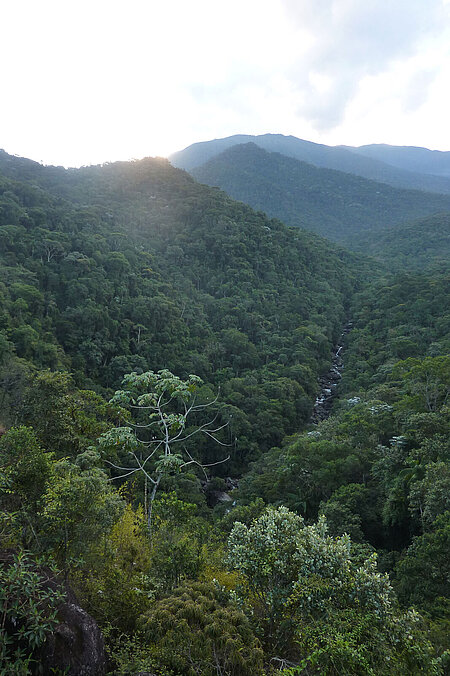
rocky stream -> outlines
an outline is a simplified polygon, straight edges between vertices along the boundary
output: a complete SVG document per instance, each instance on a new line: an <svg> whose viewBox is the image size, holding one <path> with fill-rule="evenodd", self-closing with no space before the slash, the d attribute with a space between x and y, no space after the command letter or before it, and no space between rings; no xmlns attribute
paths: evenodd
<svg viewBox="0 0 450 676"><path fill-rule="evenodd" d="M342 371L344 367L343 354L346 336L351 330L353 326L352 321L348 321L344 327L337 343L333 349L333 354L331 366L327 373L318 378L319 390L312 412L310 422L315 425L329 417L336 394L336 390L342 375ZM223 482L224 485L220 488L214 486L214 482L210 480L202 482L202 488L206 496L208 505L212 507L219 503L232 503L233 499L229 493L239 486L239 479L227 477Z"/></svg>
<svg viewBox="0 0 450 676"><path fill-rule="evenodd" d="M320 389L316 399L311 417L311 423L316 424L329 417L336 394L336 390L342 377L342 371L344 367L343 354L346 336L351 330L353 326L352 321L348 321L344 327L338 341L333 350L333 354L332 363L329 371L318 379Z"/></svg>

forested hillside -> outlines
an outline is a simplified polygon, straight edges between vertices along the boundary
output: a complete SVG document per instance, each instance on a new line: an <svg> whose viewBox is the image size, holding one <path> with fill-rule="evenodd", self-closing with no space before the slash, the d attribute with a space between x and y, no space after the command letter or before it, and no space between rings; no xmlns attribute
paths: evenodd
<svg viewBox="0 0 450 676"><path fill-rule="evenodd" d="M192 170L193 177L202 182L218 186L233 197L282 220L289 225L309 229L352 248L358 248L366 233L373 235L380 229L386 229L427 215L450 210L450 198L442 195L399 189L352 175L327 169L321 169L277 153L269 153L253 144L233 146L200 167Z"/></svg>
<svg viewBox="0 0 450 676"><path fill-rule="evenodd" d="M2 154L0 162L0 674L80 673L161 676L390 675L420 674L443 676L449 669L449 463L450 323L448 261L448 213L384 230L380 214L392 209L396 219L419 208L414 192L373 195L373 184L358 178L360 210L380 235L366 229L360 243L380 262L343 249L313 233L281 223L172 167L165 159L153 159L68 170ZM315 169L317 202L298 217L308 230L347 227L348 236L359 228L337 205L349 199L339 173ZM332 415L318 424L311 423L312 407L344 326L349 327ZM242 146L261 162L261 148ZM438 206L448 198L432 196Z"/></svg>
<svg viewBox="0 0 450 676"><path fill-rule="evenodd" d="M358 246L359 250L387 264L391 270L420 269L431 267L447 268L450 254L450 213L441 213L427 218L400 225L394 228L387 228L374 232L367 232L359 237Z"/></svg>
<svg viewBox="0 0 450 676"><path fill-rule="evenodd" d="M330 347L344 320L348 298L358 273L358 261L350 268L351 256L306 233L290 229L211 189L199 185L162 159L73 171L50 169L40 182L53 185L53 192L74 195L74 202L56 198L36 186L2 179L1 217L3 298L2 349L6 380L11 377L11 355L22 372L25 361L37 368L68 369L77 385L100 391L118 386L125 372L167 368L182 376L195 372L216 390L219 385L228 404L238 410L230 431L237 440L238 458L248 457L280 440L307 420L315 393L315 376L327 363ZM14 421L13 412L3 411L3 423Z"/></svg>

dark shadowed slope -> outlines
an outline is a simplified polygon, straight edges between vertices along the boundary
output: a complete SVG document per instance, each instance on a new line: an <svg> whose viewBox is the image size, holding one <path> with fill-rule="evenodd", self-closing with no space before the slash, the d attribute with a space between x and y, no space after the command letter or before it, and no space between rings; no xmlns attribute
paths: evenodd
<svg viewBox="0 0 450 676"><path fill-rule="evenodd" d="M354 248L358 248L358 239L363 233L376 231L439 212L450 211L450 197L417 191L399 189L345 173L327 169L321 169L277 153L268 153L252 143L233 147L191 172L199 181L218 186L233 197L282 220L287 224L308 229Z"/></svg>

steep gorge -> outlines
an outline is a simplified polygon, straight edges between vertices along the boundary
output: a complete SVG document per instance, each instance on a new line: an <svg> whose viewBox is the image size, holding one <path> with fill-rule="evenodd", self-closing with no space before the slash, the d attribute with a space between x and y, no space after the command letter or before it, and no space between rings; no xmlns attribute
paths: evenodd
<svg viewBox="0 0 450 676"><path fill-rule="evenodd" d="M343 356L345 348L345 341L346 337L353 327L353 322L349 319L344 327L337 343L333 348L333 353L332 362L329 370L323 375L318 378L320 389L315 401L311 417L311 423L317 424L329 417L335 399L338 394L338 386L342 376L342 372L344 368L344 361Z"/></svg>

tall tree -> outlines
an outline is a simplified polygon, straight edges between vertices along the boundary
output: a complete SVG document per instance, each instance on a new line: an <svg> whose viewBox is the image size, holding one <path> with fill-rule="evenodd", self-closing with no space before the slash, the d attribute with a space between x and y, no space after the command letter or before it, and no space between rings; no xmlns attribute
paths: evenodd
<svg viewBox="0 0 450 676"><path fill-rule="evenodd" d="M193 414L202 412L215 404L218 398L206 403L195 404L196 387L203 382L198 376L191 375L184 381L166 369L157 372L149 371L142 374L132 373L125 375L122 383L127 389L116 391L111 403L119 404L131 410L135 420L124 426L113 428L100 437L100 444L104 449L119 448L127 454L122 464L106 459L107 464L122 473L115 478L125 478L140 472L144 477L146 486L150 483L150 492L147 503L147 521L149 534L151 538L153 504L160 484L164 477L192 466L197 466L206 474L206 468L227 461L229 456L214 463L204 464L194 457L185 444L196 434L203 434L223 446L228 445L215 436L228 425L217 424L218 412L205 422L187 430L187 422Z"/></svg>

